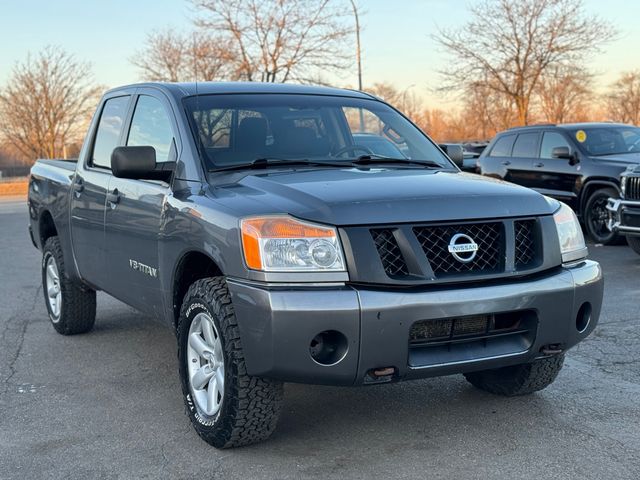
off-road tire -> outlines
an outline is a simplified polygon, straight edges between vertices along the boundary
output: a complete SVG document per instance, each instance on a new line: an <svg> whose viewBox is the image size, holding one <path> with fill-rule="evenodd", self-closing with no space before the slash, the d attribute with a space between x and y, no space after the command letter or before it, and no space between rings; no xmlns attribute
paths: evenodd
<svg viewBox="0 0 640 480"><path fill-rule="evenodd" d="M627 236L626 238L628 243L631 248L636 254L640 255L640 237L631 236Z"/></svg>
<svg viewBox="0 0 640 480"><path fill-rule="evenodd" d="M607 245L619 245L624 243L624 237L616 233L608 231L604 232L597 232L589 217L594 213L594 209L600 210L605 207L609 198L618 198L619 194L615 189L609 188L602 188L591 193L585 203L583 214L582 216L586 232L591 239L596 243Z"/></svg>
<svg viewBox="0 0 640 480"><path fill-rule="evenodd" d="M43 250L42 269L42 282L46 308L55 331L63 335L72 335L89 332L95 324L96 310L96 295L95 291L70 279L67 274L60 241L56 235L46 240ZM59 315L57 319L51 309L47 295L46 272L46 263L51 256L54 260L58 270L60 287L62 298Z"/></svg>
<svg viewBox="0 0 640 480"><path fill-rule="evenodd" d="M179 371L187 413L198 435L216 448L230 448L259 442L268 438L275 430L283 402L283 382L251 376L247 374L245 361L236 318L226 282L222 276L199 280L192 284L185 296L182 306L177 328ZM196 404L191 397L187 364L187 346L190 325L197 314L204 311L212 318L220 335L224 352L225 374L223 402L216 416L208 419L199 413Z"/></svg>
<svg viewBox="0 0 640 480"><path fill-rule="evenodd" d="M505 396L517 396L530 394L543 389L550 385L555 380L563 365L564 359L564 353L555 356L537 360L531 363L505 367L496 369L467 373L463 376L475 387L493 394Z"/></svg>

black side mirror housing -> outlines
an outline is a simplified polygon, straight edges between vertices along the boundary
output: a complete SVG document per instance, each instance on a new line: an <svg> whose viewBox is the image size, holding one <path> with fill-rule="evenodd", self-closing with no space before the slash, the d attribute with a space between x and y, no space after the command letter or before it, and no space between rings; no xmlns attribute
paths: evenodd
<svg viewBox="0 0 640 480"><path fill-rule="evenodd" d="M464 159L463 146L460 144L440 144L439 146L447 155L454 163L454 164L460 168L462 168Z"/></svg>
<svg viewBox="0 0 640 480"><path fill-rule="evenodd" d="M156 162L156 153L154 148L150 146L121 146L114 149L111 156L111 169L114 176L120 178L144 180L158 180L169 182L175 166L175 162L169 162L158 164Z"/></svg>
<svg viewBox="0 0 640 480"><path fill-rule="evenodd" d="M571 159L572 157L569 147L565 146L561 146L559 147L555 147L553 148L551 153L553 158L566 159Z"/></svg>
<svg viewBox="0 0 640 480"><path fill-rule="evenodd" d="M553 148L551 154L553 158L563 159L567 159L570 165L576 165L579 161L578 157L575 153L571 153L570 148L566 146L557 147Z"/></svg>

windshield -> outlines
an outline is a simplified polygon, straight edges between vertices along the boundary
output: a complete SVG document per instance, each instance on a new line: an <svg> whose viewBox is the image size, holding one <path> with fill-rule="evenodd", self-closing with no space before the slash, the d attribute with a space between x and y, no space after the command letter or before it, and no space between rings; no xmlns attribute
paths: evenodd
<svg viewBox="0 0 640 480"><path fill-rule="evenodd" d="M599 127L591 127L573 130L572 134L579 144L589 155L598 156L632 153L636 153L640 152L640 128L632 126L603 126Z"/></svg>
<svg viewBox="0 0 640 480"><path fill-rule="evenodd" d="M302 159L318 162L352 161L366 155L400 160L431 161L444 168L453 168L452 164L426 136L401 115L384 103L374 100L332 96L288 94L227 94L187 97L184 102L192 128L197 135L208 170L250 163L258 159Z"/></svg>

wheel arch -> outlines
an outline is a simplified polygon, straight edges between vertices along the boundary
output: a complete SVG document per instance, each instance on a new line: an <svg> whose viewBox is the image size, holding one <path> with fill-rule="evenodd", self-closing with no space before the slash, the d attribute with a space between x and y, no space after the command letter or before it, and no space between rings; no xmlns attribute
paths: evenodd
<svg viewBox="0 0 640 480"><path fill-rule="evenodd" d="M184 253L177 262L173 272L171 293L172 297L173 324L175 328L179 318L184 296L191 285L196 281L205 278L224 275L218 264L207 254L198 250L191 250Z"/></svg>
<svg viewBox="0 0 640 480"><path fill-rule="evenodd" d="M49 211L45 209L40 213L38 223L38 236L40 241L41 249L48 239L59 234L52 215Z"/></svg>
<svg viewBox="0 0 640 480"><path fill-rule="evenodd" d="M595 191L602 188L612 188L620 194L620 189L619 184L614 181L610 179L594 179L592 180L588 180L583 186L581 190L580 201L579 200L580 210L578 213L582 216L588 199L591 194Z"/></svg>

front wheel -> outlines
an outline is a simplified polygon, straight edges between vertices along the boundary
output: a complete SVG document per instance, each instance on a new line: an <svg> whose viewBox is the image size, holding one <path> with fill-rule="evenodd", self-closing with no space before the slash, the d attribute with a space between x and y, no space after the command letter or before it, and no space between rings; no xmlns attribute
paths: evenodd
<svg viewBox="0 0 640 480"><path fill-rule="evenodd" d="M626 238L629 245L636 254L640 255L640 237L628 236Z"/></svg>
<svg viewBox="0 0 640 480"><path fill-rule="evenodd" d="M555 380L563 365L564 359L564 353L554 356L540 359L530 363L464 374L465 378L475 387L493 394L505 396L513 396L526 395L543 389L550 385Z"/></svg>
<svg viewBox="0 0 640 480"><path fill-rule="evenodd" d="M182 305L178 328L178 346L179 368L183 394L190 419L197 433L208 443L218 448L229 448L258 442L267 439L275 429L281 409L283 397L283 382L250 376L247 373L237 322L225 280L221 277L197 280L189 289Z"/></svg>
<svg viewBox="0 0 640 480"><path fill-rule="evenodd" d="M606 207L609 198L618 198L619 194L613 189L604 188L594 191L588 198L586 202L583 214L585 228L588 234L595 243L606 245L615 245L620 243L622 239L617 233L610 231L608 227L609 213Z"/></svg>

